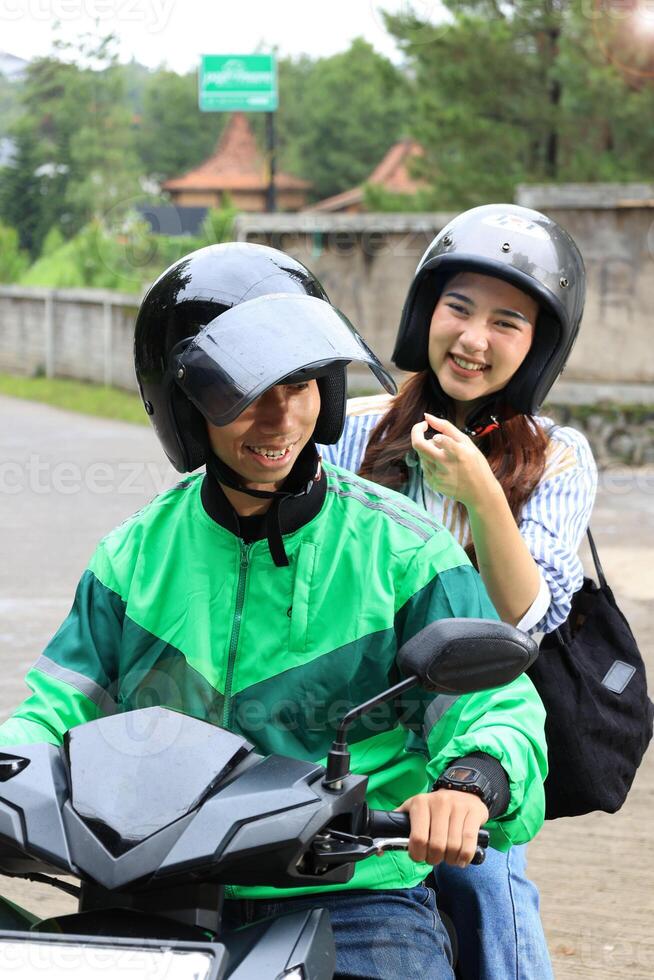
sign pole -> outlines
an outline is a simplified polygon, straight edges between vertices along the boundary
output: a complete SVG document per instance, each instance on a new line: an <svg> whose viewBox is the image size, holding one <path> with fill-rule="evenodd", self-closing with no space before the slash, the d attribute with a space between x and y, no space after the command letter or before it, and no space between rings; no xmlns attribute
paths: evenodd
<svg viewBox="0 0 654 980"><path fill-rule="evenodd" d="M275 113L271 111L266 114L267 149L269 165L269 182L266 199L267 200L266 211L272 213L276 211L276 191L275 182L276 164Z"/></svg>

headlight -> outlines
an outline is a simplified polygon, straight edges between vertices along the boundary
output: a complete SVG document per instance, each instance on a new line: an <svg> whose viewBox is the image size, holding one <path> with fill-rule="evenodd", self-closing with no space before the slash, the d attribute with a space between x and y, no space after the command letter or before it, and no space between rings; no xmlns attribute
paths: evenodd
<svg viewBox="0 0 654 980"><path fill-rule="evenodd" d="M214 955L210 952L169 949L150 949L122 944L118 946L92 940L87 944L82 941L51 941L4 939L0 935L0 976L5 980L15 977L23 980L70 980L107 980L118 975L125 980L145 978L149 980L209 980L215 961Z"/></svg>

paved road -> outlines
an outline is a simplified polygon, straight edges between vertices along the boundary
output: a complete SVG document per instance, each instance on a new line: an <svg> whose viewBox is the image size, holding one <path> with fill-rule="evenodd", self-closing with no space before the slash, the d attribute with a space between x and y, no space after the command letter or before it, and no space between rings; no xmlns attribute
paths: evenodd
<svg viewBox="0 0 654 980"><path fill-rule="evenodd" d="M0 397L0 657L5 666L0 694L0 719L23 697L22 676L68 610L75 585L99 537L177 478L166 464L150 429L74 415L42 406ZM543 915L558 980L581 978L651 978L654 974L654 897L651 814L654 809L654 751L642 766L627 804L616 816L601 814L549 823L531 846L530 871L542 890ZM593 521L605 569L641 643L654 678L654 561L654 469L604 473ZM72 908L70 899L49 889L1 878L0 893L42 913Z"/></svg>

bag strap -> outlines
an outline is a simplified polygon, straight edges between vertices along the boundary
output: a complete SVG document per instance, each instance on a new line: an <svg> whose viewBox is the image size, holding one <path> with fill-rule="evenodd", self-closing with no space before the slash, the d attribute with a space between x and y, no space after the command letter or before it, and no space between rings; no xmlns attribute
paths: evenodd
<svg viewBox="0 0 654 980"><path fill-rule="evenodd" d="M588 526L587 535L593 561L600 588L605 589L609 589L600 560L596 545L589 526ZM567 651L570 656L572 655L568 644L567 637L570 636L570 627L567 619L561 626L553 631L560 646Z"/></svg>
<svg viewBox="0 0 654 980"><path fill-rule="evenodd" d="M587 535L594 564L600 587L605 588L607 587L607 583L600 560L598 552L589 526L587 529Z"/></svg>

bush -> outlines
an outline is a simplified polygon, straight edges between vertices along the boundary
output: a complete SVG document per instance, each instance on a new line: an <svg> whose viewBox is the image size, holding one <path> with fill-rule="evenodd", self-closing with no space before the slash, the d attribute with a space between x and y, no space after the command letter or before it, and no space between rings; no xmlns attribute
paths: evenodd
<svg viewBox="0 0 654 980"><path fill-rule="evenodd" d="M87 225L73 238L57 247L53 231L46 237L41 257L19 278L23 284L56 288L103 288L138 294L168 266L189 252L200 247L206 242L195 238L154 235L146 224L135 221L127 223L120 232L111 234L96 220Z"/></svg>
<svg viewBox="0 0 654 980"><path fill-rule="evenodd" d="M28 254L20 249L18 232L13 228L0 222L0 283L7 284L17 282L29 265Z"/></svg>
<svg viewBox="0 0 654 980"><path fill-rule="evenodd" d="M211 208L206 215L202 227L200 236L204 245L226 242L233 240L233 233L234 221L239 211L233 206L230 196L224 194L221 209Z"/></svg>

